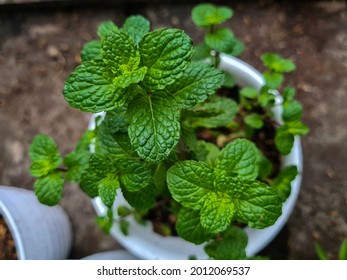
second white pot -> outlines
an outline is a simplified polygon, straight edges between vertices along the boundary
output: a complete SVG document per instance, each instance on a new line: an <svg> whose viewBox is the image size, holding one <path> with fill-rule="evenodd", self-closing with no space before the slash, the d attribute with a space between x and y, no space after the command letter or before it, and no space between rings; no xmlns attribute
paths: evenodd
<svg viewBox="0 0 347 280"><path fill-rule="evenodd" d="M70 222L63 208L59 206L50 207L39 203L33 191L22 189L17 187L3 186L0 185L0 212L9 228L15 244L17 255L19 260L43 260L64 259L68 258L72 242L72 231Z"/></svg>

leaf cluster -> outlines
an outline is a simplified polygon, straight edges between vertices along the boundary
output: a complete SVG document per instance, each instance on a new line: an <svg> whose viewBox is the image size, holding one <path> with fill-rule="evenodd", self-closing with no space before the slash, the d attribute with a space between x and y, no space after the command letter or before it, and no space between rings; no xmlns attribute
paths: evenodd
<svg viewBox="0 0 347 280"><path fill-rule="evenodd" d="M38 177L35 183L35 192L40 202L49 205L56 205L62 197L64 182L78 182L82 190L91 198L99 197L108 209L106 215L97 218L97 223L106 233L110 232L113 222L117 220L124 234L128 233L127 217L133 215L141 224L150 210L158 206L162 200L170 200L169 212L177 218L176 229L179 236L196 244L206 243L206 252L212 259L245 259L246 255L247 235L239 228L234 226L235 221L259 229L273 225L281 214L282 204L290 194L291 183L298 174L297 166L288 166L272 177L272 164L251 140L255 133L263 128L272 118L272 109L276 101L273 91L278 88L284 79L278 76L296 69L292 62L273 54L267 54L261 58L269 70L263 74L267 84L259 90L251 88L241 88L236 98L218 93L220 87L234 86L233 77L218 69L219 53L237 55L242 51L243 45L230 30L221 25L233 15L231 8L199 3L192 11L193 23L206 31L203 43L194 48L192 41L183 30L164 28L151 31L149 21L141 16L130 16L120 28L110 21L102 23L97 30L98 39L86 43L81 52L82 64L75 69L67 79L63 91L64 98L73 108L92 113L102 113L95 121L95 128L86 132L72 152L62 157L54 140L42 134L35 137L29 149L31 175ZM290 153L295 135L304 135L309 129L301 122L302 106L295 99L295 90L287 86L283 92L283 125L277 129L275 141L278 149L282 154ZM120 205L116 214L113 209L116 197L121 192L131 208ZM170 234L171 230L164 226L161 233Z"/></svg>

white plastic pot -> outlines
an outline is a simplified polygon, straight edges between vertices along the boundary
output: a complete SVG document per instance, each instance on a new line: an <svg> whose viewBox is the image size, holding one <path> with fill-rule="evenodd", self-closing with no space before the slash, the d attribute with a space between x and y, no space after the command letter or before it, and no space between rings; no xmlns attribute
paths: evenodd
<svg viewBox="0 0 347 280"><path fill-rule="evenodd" d="M187 259L191 254L199 258L197 259L206 259L207 257L202 245L195 245L184 240L178 237L164 237L153 232L150 223L145 226L138 224L134 219L129 219L130 224L128 236L124 236L121 232L118 225L114 225L111 231L111 235L125 248L134 255L142 259L162 259L166 260L173 259ZM298 169L299 174L292 183L291 194L283 206L282 214L273 226L260 230L247 227L245 229L248 236L248 244L246 250L247 256L252 256L256 254L272 241L286 223L294 207L299 193L302 175L302 154L300 138L296 136L292 152L283 158L283 166L292 165L296 165ZM236 80L238 85L242 87L247 86L259 89L263 86L264 82L262 75L250 65L234 57L226 55L221 55L221 61L220 68L233 75ZM102 203L100 198L94 198L93 203L94 207L98 215L105 215L107 209ZM277 104L274 109L275 118L277 122L281 123L281 97L275 91ZM118 192L115 205L115 208L121 205L128 205L121 192ZM94 120L92 119L90 123L90 128L93 128Z"/></svg>
<svg viewBox="0 0 347 280"><path fill-rule="evenodd" d="M139 259L132 255L128 252L124 250L112 250L110 251L106 251L93 254L82 258L82 260L137 260Z"/></svg>
<svg viewBox="0 0 347 280"><path fill-rule="evenodd" d="M23 189L16 187L0 186L0 212L8 226L15 243L17 254L19 260L32 260L36 259L41 260L64 259L68 257L71 248L72 240L72 232L70 222L64 210L59 206L50 207L39 203L33 191Z"/></svg>

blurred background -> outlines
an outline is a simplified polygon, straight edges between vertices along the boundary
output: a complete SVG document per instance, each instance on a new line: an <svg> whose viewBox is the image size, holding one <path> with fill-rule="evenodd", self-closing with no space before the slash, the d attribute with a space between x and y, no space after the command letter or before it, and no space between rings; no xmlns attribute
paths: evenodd
<svg viewBox="0 0 347 280"><path fill-rule="evenodd" d="M304 121L311 129L310 133L302 139L304 158L304 171L301 191L295 208L289 221L277 238L262 252L274 259L317 259L313 243L318 242L328 253L329 257L337 259L339 246L347 234L347 6L345 1L236 1L208 1L229 6L234 10L234 16L227 24L245 44L247 50L239 57L259 70L264 71L259 56L266 52L274 52L293 60L297 66L297 71L287 76L288 83L296 87L299 99L304 107ZM195 42L201 41L203 33L192 25L190 14L193 5L201 1L184 0L168 1L142 0L95 1L61 0L0 0L0 184L32 189L34 180L28 173L29 166L28 147L34 136L39 133L46 133L56 140L63 155L71 150L88 125L90 114L70 108L63 98L62 91L65 79L81 61L79 54L84 43L96 37L96 28L102 21L111 20L120 26L128 15L141 14L151 21L152 29L160 27L173 27L185 29ZM90 201L76 184L67 184L61 204L67 212L73 225L74 241L70 258L79 258L101 251L121 248L112 238L104 235L95 223L95 214Z"/></svg>

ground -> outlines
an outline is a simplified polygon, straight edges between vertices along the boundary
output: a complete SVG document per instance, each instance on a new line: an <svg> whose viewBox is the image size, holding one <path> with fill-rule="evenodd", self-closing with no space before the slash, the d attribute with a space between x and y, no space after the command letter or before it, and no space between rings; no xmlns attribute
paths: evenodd
<svg viewBox="0 0 347 280"><path fill-rule="evenodd" d="M276 52L295 61L298 70L288 76L288 82L297 88L298 98L305 108L304 121L311 129L309 134L302 139L304 158L304 169L302 187L297 204L283 232L270 249L279 248L277 254L273 253L273 258L298 259L317 259L313 245L315 241L321 244L332 258L336 258L339 245L347 235L347 178L346 165L347 131L345 121L347 117L347 32L347 10L345 1L277 1L234 1L231 5L235 13L229 25L246 46L246 50L241 56L245 61L262 71L259 55L265 52ZM119 26L128 14L142 14L151 20L153 28L167 26L182 28L196 41L202 39L202 32L193 28L190 18L191 4L148 4L142 3L102 7L98 4L91 7L49 5L44 8L40 5L24 6L0 6L0 184L32 189L34 180L29 174L28 146L37 133L45 133L55 138L63 154L69 152L88 125L90 114L70 108L61 94L65 78L80 62L79 52L85 42L96 37L95 31L98 24L105 20L114 20ZM74 233L74 242L70 258L80 258L96 252L120 247L112 238L103 234L95 224L95 214L90 201L75 184L67 184L62 204L72 222Z"/></svg>

